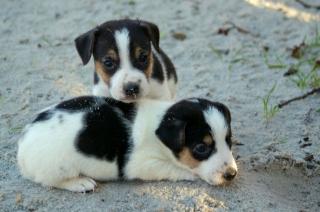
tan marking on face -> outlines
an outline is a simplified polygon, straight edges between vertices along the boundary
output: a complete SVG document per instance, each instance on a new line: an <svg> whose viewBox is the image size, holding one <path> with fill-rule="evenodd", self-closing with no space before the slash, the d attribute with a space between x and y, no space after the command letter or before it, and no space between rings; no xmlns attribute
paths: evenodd
<svg viewBox="0 0 320 212"><path fill-rule="evenodd" d="M111 58L115 61L119 60L118 59L118 55L114 49L109 49L107 52L107 56Z"/></svg>
<svg viewBox="0 0 320 212"><path fill-rule="evenodd" d="M95 69L100 78L102 78L102 79L105 83L109 85L109 83L111 76L106 73L104 66L101 62L97 61L95 61Z"/></svg>
<svg viewBox="0 0 320 212"><path fill-rule="evenodd" d="M140 55L140 53L144 50L140 47L136 47L134 51L134 55L136 59L138 59Z"/></svg>
<svg viewBox="0 0 320 212"><path fill-rule="evenodd" d="M198 165L199 167L200 161L197 160L193 157L189 148L185 147L179 154L179 161L184 164L191 168L196 168Z"/></svg>
<svg viewBox="0 0 320 212"><path fill-rule="evenodd" d="M154 63L153 58L153 54L150 53L148 57L148 67L144 70L146 71L144 71L148 79L152 77L151 76L153 72L153 67Z"/></svg>
<svg viewBox="0 0 320 212"><path fill-rule="evenodd" d="M207 145L208 145L208 146L212 144L213 142L212 136L209 134L208 134L203 138L203 142Z"/></svg>
<svg viewBox="0 0 320 212"><path fill-rule="evenodd" d="M152 77L151 76L153 71L153 65L154 61L153 60L153 55L150 50L150 52L148 54L148 59L147 57L148 62L148 66L147 67L144 71L145 74L148 79ZM136 47L135 50L135 51L134 55L136 59L138 59L141 53L142 52L146 50L144 50L140 47Z"/></svg>

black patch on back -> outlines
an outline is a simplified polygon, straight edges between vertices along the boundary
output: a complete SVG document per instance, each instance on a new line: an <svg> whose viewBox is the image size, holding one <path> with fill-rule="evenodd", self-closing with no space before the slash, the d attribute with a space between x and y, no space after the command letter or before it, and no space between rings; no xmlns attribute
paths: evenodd
<svg viewBox="0 0 320 212"><path fill-rule="evenodd" d="M154 60L153 71L151 77L161 83L164 81L164 75L161 64L160 63L157 57L155 56L154 55L153 62Z"/></svg>
<svg viewBox="0 0 320 212"><path fill-rule="evenodd" d="M106 104L99 107L94 108L85 116L84 120L86 127L79 133L77 141L77 146L78 150L87 155L102 159L109 161L117 160L119 175L119 177L123 177L123 168L126 162L125 159L126 155L128 152L130 144L129 143L130 135L125 122L114 109L114 107L110 107L110 105Z"/></svg>
<svg viewBox="0 0 320 212"><path fill-rule="evenodd" d="M37 117L31 122L34 123L48 120L52 117L52 114L53 116L52 111L48 110L43 112L42 111L39 115L38 113Z"/></svg>
<svg viewBox="0 0 320 212"><path fill-rule="evenodd" d="M61 110L66 110L69 112L75 112L84 111L96 106L103 104L105 101L103 98L91 96L83 96L79 97L67 100L62 102L58 104L55 108Z"/></svg>
<svg viewBox="0 0 320 212"><path fill-rule="evenodd" d="M60 110L66 112L84 112L86 113L83 120L84 128L80 131L75 143L76 149L80 152L86 155L98 158L102 160L113 161L116 159L118 165L119 177L123 177L123 168L126 163L126 156L129 151L131 143L130 138L130 130L136 111L135 106L132 102L128 104L109 98L90 96L82 96L62 102L55 107L55 110Z"/></svg>
<svg viewBox="0 0 320 212"><path fill-rule="evenodd" d="M135 113L135 107L133 103L124 103L111 98L104 97L90 96L82 96L80 97L79 97L64 101L57 105L55 108L61 110L66 110L69 112L90 111L94 109L98 108L104 105L108 105L115 108L119 109L123 114L124 118L125 118L131 121L134 117Z"/></svg>

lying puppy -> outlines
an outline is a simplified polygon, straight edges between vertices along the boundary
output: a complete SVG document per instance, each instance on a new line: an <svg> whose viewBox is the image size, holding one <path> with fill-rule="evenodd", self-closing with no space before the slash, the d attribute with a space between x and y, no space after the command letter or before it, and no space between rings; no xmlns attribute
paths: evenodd
<svg viewBox="0 0 320 212"><path fill-rule="evenodd" d="M230 125L231 119L229 110L221 103L196 98L183 100L176 103L153 100L142 100L137 103L126 104L109 98L86 96L65 101L40 113L32 123L27 127L23 136L20 140L17 157L21 173L26 177L41 184L77 192L92 190L96 187L96 183L93 179L101 181L116 179L169 180L193 180L199 177L210 184L217 185L230 181L236 176L237 167L231 151L231 130Z"/></svg>
<svg viewBox="0 0 320 212"><path fill-rule="evenodd" d="M159 46L159 29L155 24L144 21L124 19L126 20L109 21L81 35L75 39L76 48L85 66L88 63L92 54L94 58L95 68L93 94L97 96L102 96L111 97L117 100L125 102L132 102L143 97L158 99L171 99L175 97L177 78L174 66L168 57Z"/></svg>

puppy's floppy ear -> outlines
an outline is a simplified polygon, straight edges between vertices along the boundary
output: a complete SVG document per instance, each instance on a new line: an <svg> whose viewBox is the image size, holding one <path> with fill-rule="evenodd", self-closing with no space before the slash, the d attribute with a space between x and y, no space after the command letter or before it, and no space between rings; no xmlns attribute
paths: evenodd
<svg viewBox="0 0 320 212"><path fill-rule="evenodd" d="M175 152L176 152L180 151L182 147L185 142L185 134L186 122L173 118L164 118L160 124L158 129L155 132L158 138L169 148Z"/></svg>
<svg viewBox="0 0 320 212"><path fill-rule="evenodd" d="M78 53L82 60L84 66L85 65L89 62L89 61L93 52L93 49L96 35L98 31L98 28L95 28L79 36L75 39L75 45Z"/></svg>
<svg viewBox="0 0 320 212"><path fill-rule="evenodd" d="M150 39L153 44L153 45L158 52L159 50L159 45L160 35L159 30L157 26L158 25L152 24L154 23L144 21L140 21L140 26L143 27L146 32L150 38Z"/></svg>

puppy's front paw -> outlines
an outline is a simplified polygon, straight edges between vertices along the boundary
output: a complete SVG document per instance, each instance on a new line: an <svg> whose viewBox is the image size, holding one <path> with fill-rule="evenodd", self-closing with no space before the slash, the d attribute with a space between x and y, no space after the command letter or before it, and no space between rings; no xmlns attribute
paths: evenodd
<svg viewBox="0 0 320 212"><path fill-rule="evenodd" d="M196 180L197 178L198 180L198 176L192 173L193 174L186 175L185 180L192 181Z"/></svg>
<svg viewBox="0 0 320 212"><path fill-rule="evenodd" d="M62 182L58 185L56 187L63 189L69 190L75 192L80 192L84 193L90 191L94 191L95 187L97 186L96 182L92 179L88 177L79 177L70 179L67 180Z"/></svg>

